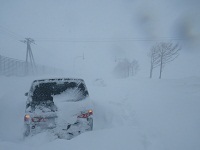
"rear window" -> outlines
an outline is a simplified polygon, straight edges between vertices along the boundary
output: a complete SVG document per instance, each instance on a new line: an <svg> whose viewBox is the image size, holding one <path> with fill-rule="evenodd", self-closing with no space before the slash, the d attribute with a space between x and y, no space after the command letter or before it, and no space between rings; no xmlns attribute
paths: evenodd
<svg viewBox="0 0 200 150"><path fill-rule="evenodd" d="M26 104L26 107L27 111L34 111L38 106L43 108L41 109L47 108L51 111L55 111L58 109L57 108L54 103L54 100L58 100L74 102L83 100L84 99L89 96L89 94L85 85L84 81L81 79L46 79L44 80L35 80L32 84L29 94L28 100Z"/></svg>
<svg viewBox="0 0 200 150"><path fill-rule="evenodd" d="M65 94L67 99L67 96L69 96L72 98L69 100L74 101L78 101L83 99L87 97L88 96L88 92L84 83L82 82L72 82L68 81L62 82L58 81L60 82L39 82L32 85L35 86L31 89L33 89L32 97L32 101L44 101L53 100L53 97L56 95Z"/></svg>

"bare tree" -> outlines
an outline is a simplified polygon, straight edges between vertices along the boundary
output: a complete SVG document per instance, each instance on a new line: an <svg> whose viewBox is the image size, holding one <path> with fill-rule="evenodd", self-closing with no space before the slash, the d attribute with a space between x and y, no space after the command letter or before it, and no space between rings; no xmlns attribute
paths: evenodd
<svg viewBox="0 0 200 150"><path fill-rule="evenodd" d="M150 78L152 78L153 73L153 69L159 66L160 61L159 52L158 54L159 50L158 47L156 46L158 45L154 46L151 48L149 55L148 53L148 57L149 56L151 60L149 61L151 61L150 64L151 62L150 69Z"/></svg>
<svg viewBox="0 0 200 150"><path fill-rule="evenodd" d="M160 59L159 65L160 67L160 73L159 77L161 80L162 74L162 72L165 65L170 62L174 60L178 57L179 53L179 52L181 49L179 45L180 44L175 44L170 42L166 43L167 42L159 42L161 43L157 44L156 49L158 49L158 55Z"/></svg>
<svg viewBox="0 0 200 150"><path fill-rule="evenodd" d="M119 61L118 62L114 69L114 73L117 77L122 78L126 78L130 76L133 76L137 73L139 69L139 65L137 60L133 60L131 63L128 59L124 58L126 59L122 59Z"/></svg>
<svg viewBox="0 0 200 150"><path fill-rule="evenodd" d="M128 60L127 59L123 59L119 61L118 60L117 64L114 69L114 73L117 77L121 78L125 78L129 76L129 67L130 65Z"/></svg>
<svg viewBox="0 0 200 150"><path fill-rule="evenodd" d="M170 62L174 60L178 57L179 53L179 52L181 49L178 43L175 44L170 42L159 42L161 43L156 44L152 47L150 51L149 56L151 59L150 74L150 78L152 78L153 73L153 69L159 66L160 68L159 75L160 80L162 76L162 72L165 65Z"/></svg>
<svg viewBox="0 0 200 150"><path fill-rule="evenodd" d="M136 75L136 74L139 70L139 65L138 61L134 59L130 64L130 70L129 68L130 72L131 77L132 76Z"/></svg>

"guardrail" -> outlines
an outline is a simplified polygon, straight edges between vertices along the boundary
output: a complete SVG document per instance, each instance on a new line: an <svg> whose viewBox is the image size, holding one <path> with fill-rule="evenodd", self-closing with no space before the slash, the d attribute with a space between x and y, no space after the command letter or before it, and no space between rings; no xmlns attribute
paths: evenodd
<svg viewBox="0 0 200 150"><path fill-rule="evenodd" d="M63 72L63 70L55 68L42 65L34 65L25 61L19 60L12 58L7 57L0 55L0 75L9 76L27 76L34 75L51 74L59 73Z"/></svg>

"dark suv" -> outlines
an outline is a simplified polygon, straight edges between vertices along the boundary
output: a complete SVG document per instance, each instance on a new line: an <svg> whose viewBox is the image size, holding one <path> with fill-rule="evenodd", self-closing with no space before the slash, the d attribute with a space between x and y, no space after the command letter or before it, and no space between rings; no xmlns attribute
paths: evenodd
<svg viewBox="0 0 200 150"><path fill-rule="evenodd" d="M75 136L83 132L87 131L91 131L93 128L93 112L91 100L90 100L88 91L85 84L84 80L80 79L66 78L60 78L56 79L51 79L35 80L32 84L29 92L25 94L28 98L26 103L26 107L24 119L24 136L33 135L42 131L47 130L51 131L60 138L70 139Z"/></svg>

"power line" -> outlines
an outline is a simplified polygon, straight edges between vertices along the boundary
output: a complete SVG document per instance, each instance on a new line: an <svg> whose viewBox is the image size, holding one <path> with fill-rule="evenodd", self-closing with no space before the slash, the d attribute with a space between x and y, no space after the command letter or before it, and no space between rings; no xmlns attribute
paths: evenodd
<svg viewBox="0 0 200 150"><path fill-rule="evenodd" d="M22 36L16 33L15 33L7 28L2 26L1 24L0 27L0 31L7 34L8 35L12 38L16 40L20 40L18 39L23 38Z"/></svg>
<svg viewBox="0 0 200 150"><path fill-rule="evenodd" d="M18 42L18 38L14 36L13 35L1 30L0 28L0 31L1 35L6 33L8 37L14 40L17 40Z"/></svg>
<svg viewBox="0 0 200 150"><path fill-rule="evenodd" d="M38 41L43 42L70 42L74 43L72 42L79 43L90 43L101 42L99 43L104 42L126 42L141 41L141 42L144 41L144 42L147 41L161 41L165 40L178 41L185 41L190 39L175 37L157 37L153 38L151 37L149 38L95 38L91 39L90 37L90 39L84 38L86 39L81 38L83 39L77 38L78 39L72 38L34 38Z"/></svg>
<svg viewBox="0 0 200 150"><path fill-rule="evenodd" d="M44 42L58 42L63 43L61 42L76 43L99 43L116 42L130 42L139 41L137 42L160 41L166 40L175 41L187 41L191 39L176 37L143 37L125 38L53 38L49 37L51 38L33 38L37 40L37 41ZM16 40L23 38L22 36L12 31L7 28L0 25L0 31L6 33L12 38Z"/></svg>

